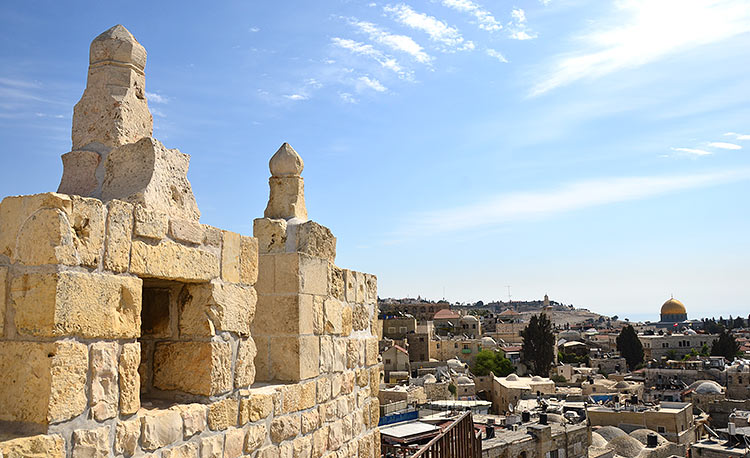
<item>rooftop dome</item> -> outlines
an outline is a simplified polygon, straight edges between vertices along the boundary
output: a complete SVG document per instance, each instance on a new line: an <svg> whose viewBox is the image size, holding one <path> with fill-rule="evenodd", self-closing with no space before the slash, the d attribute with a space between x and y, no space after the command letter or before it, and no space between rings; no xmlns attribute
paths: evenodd
<svg viewBox="0 0 750 458"><path fill-rule="evenodd" d="M518 376L515 374L511 374L506 377L507 382L508 381L518 381Z"/></svg>
<svg viewBox="0 0 750 458"><path fill-rule="evenodd" d="M531 379L531 381L536 382L541 382L544 380L539 376L533 376Z"/></svg>
<svg viewBox="0 0 750 458"><path fill-rule="evenodd" d="M671 298L663 304L661 310L661 315L666 315L687 314L686 309L684 305L678 300L673 298Z"/></svg>
<svg viewBox="0 0 750 458"><path fill-rule="evenodd" d="M495 341L495 340L488 336L486 336L481 339L481 344L484 346L496 346L497 344Z"/></svg>
<svg viewBox="0 0 750 458"><path fill-rule="evenodd" d="M436 377L432 374L427 374L426 376L425 374L424 381L426 383L435 383L436 381Z"/></svg>
<svg viewBox="0 0 750 458"><path fill-rule="evenodd" d="M461 318L462 321L475 322L479 321L478 320L475 316L471 315L466 315Z"/></svg>
<svg viewBox="0 0 750 458"><path fill-rule="evenodd" d="M461 376L456 379L456 383L459 385L464 385L473 384L473 381L469 378L465 376Z"/></svg>
<svg viewBox="0 0 750 458"><path fill-rule="evenodd" d="M613 387L620 389L625 388L629 388L630 384L625 381L620 381Z"/></svg>
<svg viewBox="0 0 750 458"><path fill-rule="evenodd" d="M695 388L695 392L699 394L721 394L721 390L717 384L707 381L702 383Z"/></svg>

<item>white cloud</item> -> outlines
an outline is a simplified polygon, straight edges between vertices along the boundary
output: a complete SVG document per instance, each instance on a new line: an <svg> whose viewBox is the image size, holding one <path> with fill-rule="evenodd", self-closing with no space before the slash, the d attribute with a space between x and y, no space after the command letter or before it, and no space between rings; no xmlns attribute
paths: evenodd
<svg viewBox="0 0 750 458"><path fill-rule="evenodd" d="M508 30L512 39L521 40L528 40L537 38L537 35L528 28L527 20L524 9L518 8L514 8L511 13L512 20L508 25Z"/></svg>
<svg viewBox="0 0 750 458"><path fill-rule="evenodd" d="M669 193L718 185L750 179L750 169L741 169L689 175L624 177L581 181L564 184L557 188L542 191L520 192L511 192L490 197L480 202L458 207L433 211L417 214L406 223L402 236L422 236L445 232L462 231L500 225L518 221L546 218L573 211L616 203L643 199Z"/></svg>
<svg viewBox="0 0 750 458"><path fill-rule="evenodd" d="M507 63L509 62L500 52L495 50L496 49L488 48L486 50L486 54L497 59L501 62L503 63Z"/></svg>
<svg viewBox="0 0 750 458"><path fill-rule="evenodd" d="M742 146L733 143L723 142L712 142L708 143L708 147L730 150L737 150L742 149Z"/></svg>
<svg viewBox="0 0 750 458"><path fill-rule="evenodd" d="M384 92L388 89L380 83L377 79L366 76L362 76L357 79L358 83L357 85L358 89L367 88L374 90L377 92Z"/></svg>
<svg viewBox="0 0 750 458"><path fill-rule="evenodd" d="M473 15L478 22L478 25L482 30L493 31L501 30L502 26L489 11L485 10L479 5L469 0L442 0L443 5L459 11Z"/></svg>
<svg viewBox="0 0 750 458"><path fill-rule="evenodd" d="M169 102L169 98L166 96L162 95L158 93L154 93L146 91L145 96L146 94L147 100L148 100L154 103L163 104L165 104Z"/></svg>
<svg viewBox="0 0 750 458"><path fill-rule="evenodd" d="M579 38L584 44L582 49L572 50L559 56L530 91L532 95L538 95L585 78L598 78L621 70L643 66L670 54L702 45L719 42L728 38L750 31L750 9L744 0L687 1L683 0L623 0L615 3L618 11L608 14L607 20L594 22L603 25Z"/></svg>
<svg viewBox="0 0 750 458"><path fill-rule="evenodd" d="M723 135L727 136L731 136L740 141L750 140L750 134L741 134L732 132L728 132Z"/></svg>
<svg viewBox="0 0 750 458"><path fill-rule="evenodd" d="M252 27L248 30L251 32L256 33L260 31L261 29L258 27Z"/></svg>
<svg viewBox="0 0 750 458"><path fill-rule="evenodd" d="M371 45L349 39L334 37L331 42L336 46L349 51L352 53L369 57L375 60L383 67L396 73L402 78L410 78L411 72L405 70L395 58L391 57L376 49Z"/></svg>
<svg viewBox="0 0 750 458"><path fill-rule="evenodd" d="M307 100L309 98L307 95L299 94L295 94L284 95L284 97L290 100L297 101Z"/></svg>
<svg viewBox="0 0 750 458"><path fill-rule="evenodd" d="M425 52L421 46L408 36L389 33L370 22L352 20L351 23L369 36L372 41L387 47L393 50L408 54L418 62L428 64L434 59Z"/></svg>
<svg viewBox="0 0 750 458"><path fill-rule="evenodd" d="M704 150L692 148L678 147L673 147L670 149L676 152L687 154L687 155L700 156L712 155L714 153Z"/></svg>
<svg viewBox="0 0 750 458"><path fill-rule="evenodd" d="M449 49L469 50L474 49L475 45L472 41L465 41L463 37L457 28L450 26L445 22L427 14L417 12L407 5L403 4L393 6L389 5L384 7L384 11L393 15L398 22L408 27L427 33L432 41L440 43Z"/></svg>
<svg viewBox="0 0 750 458"><path fill-rule="evenodd" d="M340 99L345 103L355 104L359 101L350 93L346 92L340 92L339 95Z"/></svg>

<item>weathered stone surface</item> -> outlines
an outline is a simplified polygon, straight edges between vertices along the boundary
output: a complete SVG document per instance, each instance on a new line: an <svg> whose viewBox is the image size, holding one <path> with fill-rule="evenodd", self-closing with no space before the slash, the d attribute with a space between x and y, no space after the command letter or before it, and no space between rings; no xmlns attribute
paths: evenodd
<svg viewBox="0 0 750 458"><path fill-rule="evenodd" d="M239 413L239 403L237 399L228 398L213 403L209 405L208 414L208 425L210 429L215 431L220 430L225 430L232 426L237 426Z"/></svg>
<svg viewBox="0 0 750 458"><path fill-rule="evenodd" d="M10 296L15 312L15 324L18 334L49 337L64 336L78 336L86 338L134 338L140 335L141 291L142 281L138 278L79 272L66 271L54 273L27 273L13 278L10 288Z"/></svg>
<svg viewBox="0 0 750 458"><path fill-rule="evenodd" d="M317 335L324 334L325 332L324 305L324 296L313 296L312 309L312 315L313 333Z"/></svg>
<svg viewBox="0 0 750 458"><path fill-rule="evenodd" d="M356 304L352 306L353 317L352 315L352 326L355 331L364 330L369 328L370 322L369 308L363 304Z"/></svg>
<svg viewBox="0 0 750 458"><path fill-rule="evenodd" d="M322 426L313 433L312 440L313 445L312 454L313 457L318 458L322 457L324 453L328 450L328 436L329 432L327 426Z"/></svg>
<svg viewBox="0 0 750 458"><path fill-rule="evenodd" d="M65 458L65 441L60 435L55 434L51 435L40 435L21 437L8 440L0 441L0 456L7 458Z"/></svg>
<svg viewBox="0 0 750 458"><path fill-rule="evenodd" d="M72 214L70 220L74 234L73 243L81 264L91 267L97 267L103 251L105 236L105 208L102 202L98 199L75 196L71 196L72 200Z"/></svg>
<svg viewBox="0 0 750 458"><path fill-rule="evenodd" d="M0 421L20 421L44 424L66 420L83 413L87 403L86 392L86 375L88 371L88 354L86 345L71 341L62 341L51 343L21 342L7 342L0 342L0 374L3 374L4 384L0 394Z"/></svg>
<svg viewBox="0 0 750 458"><path fill-rule="evenodd" d="M224 283L218 280L214 280L209 283L204 283L186 286L188 292L181 297L180 306L180 336L212 336L217 331L231 331L243 336L249 336L251 323L255 314L257 295L252 287L238 284Z"/></svg>
<svg viewBox="0 0 750 458"><path fill-rule="evenodd" d="M338 450L344 443L344 433L343 422L340 420L329 425L328 431L329 433L328 438L329 450Z"/></svg>
<svg viewBox="0 0 750 458"><path fill-rule="evenodd" d="M224 281L238 283L240 280L240 266L241 244L241 235L230 231L223 231L223 236L221 256L222 260L221 267L221 277Z"/></svg>
<svg viewBox="0 0 750 458"><path fill-rule="evenodd" d="M243 425L249 422L255 422L259 420L267 418L273 410L273 402L271 393L252 393L249 398L240 399L240 424Z"/></svg>
<svg viewBox="0 0 750 458"><path fill-rule="evenodd" d="M13 258L19 231L28 218L37 211L46 208L61 210L66 215L72 211L72 201L70 197L66 195L54 193L45 193L41 194L22 196L11 196L4 198L0 204L0 255L5 255L12 259Z"/></svg>
<svg viewBox="0 0 750 458"><path fill-rule="evenodd" d="M284 335L295 335L311 333L313 321L312 310L312 297L302 295L285 295L281 296L260 296L255 318L253 322L253 335L279 334Z"/></svg>
<svg viewBox="0 0 750 458"><path fill-rule="evenodd" d="M202 458L223 458L224 435L215 435L207 437L201 439L200 448Z"/></svg>
<svg viewBox="0 0 750 458"><path fill-rule="evenodd" d="M198 445L195 443L186 443L179 446L168 449L162 452L162 458L198 458Z"/></svg>
<svg viewBox="0 0 750 458"><path fill-rule="evenodd" d="M245 438L245 432L243 429L231 428L226 431L225 437L224 452L224 458L239 458L243 453Z"/></svg>
<svg viewBox="0 0 750 458"><path fill-rule="evenodd" d="M4 327L6 311L6 302L7 282L8 266L0 266L0 337L4 336Z"/></svg>
<svg viewBox="0 0 750 458"><path fill-rule="evenodd" d="M258 218L254 220L253 227L253 235L258 241L258 249L260 254L277 253L286 252L287 222L283 219Z"/></svg>
<svg viewBox="0 0 750 458"><path fill-rule="evenodd" d="M118 422L116 428L115 440L114 447L115 453L127 456L131 456L135 453L141 433L141 422L140 418Z"/></svg>
<svg viewBox="0 0 750 458"><path fill-rule="evenodd" d="M347 348L346 339L342 338L333 338L333 370L336 372L340 372L345 370L346 366L346 350Z"/></svg>
<svg viewBox="0 0 750 458"><path fill-rule="evenodd" d="M134 241L132 247L131 272L142 277L152 277L186 282L197 281L207 281L218 276L219 272L219 260L213 253L197 248L190 248L168 240L164 240L155 246L141 241Z"/></svg>
<svg viewBox="0 0 750 458"><path fill-rule="evenodd" d="M345 301L352 304L356 302L356 278L357 272L343 269L344 279L344 293Z"/></svg>
<svg viewBox="0 0 750 458"><path fill-rule="evenodd" d="M130 259L131 243L133 228L133 205L119 200L108 201L107 208L106 243L104 259L104 268L115 272L124 272L128 270Z"/></svg>
<svg viewBox="0 0 750 458"><path fill-rule="evenodd" d="M332 263L335 261L336 251L336 239L328 228L313 221L308 221L301 224L296 227L296 251L308 254L312 256L323 258Z"/></svg>
<svg viewBox="0 0 750 458"><path fill-rule="evenodd" d="M117 378L118 374L117 348L117 344L113 342L97 342L91 345L90 357L91 377L91 392L90 397L91 415L95 420L100 421L114 417L118 412L119 390Z"/></svg>
<svg viewBox="0 0 750 458"><path fill-rule="evenodd" d="M231 369L231 360L232 352L229 343L225 342L158 342L155 348L153 382L155 387L162 390L176 390L198 395L211 396L227 392L232 388Z"/></svg>
<svg viewBox="0 0 750 458"><path fill-rule="evenodd" d="M275 418L271 423L270 432L270 436L273 443L277 444L284 440L293 438L299 434L300 428L300 416L292 414L293 415L286 415Z"/></svg>
<svg viewBox="0 0 750 458"><path fill-rule="evenodd" d="M72 458L105 458L109 457L109 438L110 426L103 426L95 429L77 430L73 432L72 441L73 442L72 453Z"/></svg>
<svg viewBox="0 0 750 458"><path fill-rule="evenodd" d="M258 425L253 425L248 428L247 429L246 439L245 444L244 451L249 454L253 452L259 448L265 442L266 436L266 426L262 424Z"/></svg>
<svg viewBox="0 0 750 458"><path fill-rule="evenodd" d="M359 364L360 341L352 339L347 341L346 364L347 369L353 369Z"/></svg>
<svg viewBox="0 0 750 458"><path fill-rule="evenodd" d="M254 360L257 353L257 349L252 338L247 338L239 341L235 366L235 375L234 384L235 388L249 387L254 382L255 378L255 369Z"/></svg>
<svg viewBox="0 0 750 458"><path fill-rule="evenodd" d="M57 192L70 195L91 196L96 194L99 186L99 183L96 176L96 172L101 162L101 157L99 153L92 151L77 150L66 153L61 156L63 164L63 174Z"/></svg>
<svg viewBox="0 0 750 458"><path fill-rule="evenodd" d="M270 338L271 346L275 350L271 362L271 369L274 379L284 381L297 381L317 376L320 372L319 363L319 356L320 352L318 336L303 336L299 337L274 337Z"/></svg>
<svg viewBox="0 0 750 458"><path fill-rule="evenodd" d="M365 292L364 300L366 304L375 304L377 307L377 298L378 300L377 291L377 276L370 274L364 274Z"/></svg>
<svg viewBox="0 0 750 458"><path fill-rule="evenodd" d="M252 285L256 283L258 275L258 239L253 237L241 236L240 245L240 263L239 268L240 278L240 282L245 284Z"/></svg>
<svg viewBox="0 0 750 458"><path fill-rule="evenodd" d="M16 241L13 261L29 265L61 264L70 265L78 265L78 258L74 243L75 236L68 215L59 209L51 208L42 208L32 214L20 227Z"/></svg>
<svg viewBox="0 0 750 458"><path fill-rule="evenodd" d="M309 409L315 406L316 402L316 393L317 385L316 381L311 381L299 384L300 388L298 404L298 409L300 410Z"/></svg>
<svg viewBox="0 0 750 458"><path fill-rule="evenodd" d="M138 371L140 363L141 347L139 342L123 344L121 353L119 359L119 367L118 371L119 375L120 401L120 413L124 415L129 415L137 412L140 407L140 376Z"/></svg>
<svg viewBox="0 0 750 458"><path fill-rule="evenodd" d="M150 209L166 212L171 218L198 221L200 214L187 175L190 157L174 149L168 149L156 139L148 136L135 142L116 147L108 153L104 164L105 175L102 187L102 200L106 201L118 199L135 204L140 204Z"/></svg>
<svg viewBox="0 0 750 458"><path fill-rule="evenodd" d="M167 213L162 211L149 209L141 205L136 205L134 212L134 233L136 236L160 240L166 236L168 226L169 218Z"/></svg>
<svg viewBox="0 0 750 458"><path fill-rule="evenodd" d="M279 218L286 219L297 218L303 220L307 220L307 213L305 205L303 180L300 176L303 169L303 162L301 158L288 143L284 143L272 157L269 164L272 176L269 180L270 190L269 202L264 214L265 218Z"/></svg>
<svg viewBox="0 0 750 458"><path fill-rule="evenodd" d="M107 150L113 147L136 141L141 138L152 134L153 124L145 96L145 83L144 70L146 58L146 51L122 25L116 25L98 36L91 44L87 86L81 99L74 108L72 137L74 150Z"/></svg>
<svg viewBox="0 0 750 458"><path fill-rule="evenodd" d="M146 450L155 450L169 445L182 439L182 421L180 413L174 410L154 410L146 413L141 419L141 445Z"/></svg>
<svg viewBox="0 0 750 458"><path fill-rule="evenodd" d="M352 307L348 304L344 303L342 306L342 336L348 336L352 334L353 328L353 311Z"/></svg>
<svg viewBox="0 0 750 458"><path fill-rule="evenodd" d="M183 421L183 427L184 439L187 440L194 435L199 434L206 430L207 422L207 415L208 407L202 404L180 404L171 408L174 410L179 411Z"/></svg>
<svg viewBox="0 0 750 458"><path fill-rule="evenodd" d="M256 458L281 458L281 447L275 445L271 445L263 448L258 451ZM287 454L284 458L288 458Z"/></svg>
<svg viewBox="0 0 750 458"><path fill-rule="evenodd" d="M172 238L179 241L191 244L202 244L205 236L203 225L196 221L179 219L171 219L169 223L169 233Z"/></svg>
<svg viewBox="0 0 750 458"><path fill-rule="evenodd" d="M342 334L342 305L336 298L327 298L324 303L325 334Z"/></svg>
<svg viewBox="0 0 750 458"><path fill-rule="evenodd" d="M327 294L341 301L346 301L345 289L344 270L336 266L332 262L328 264L328 289Z"/></svg>
<svg viewBox="0 0 750 458"><path fill-rule="evenodd" d="M377 364L379 355L378 348L378 340L375 338L368 338L366 341L366 365L371 366L369 365Z"/></svg>
<svg viewBox="0 0 750 458"><path fill-rule="evenodd" d="M305 436L297 438L293 442L293 454L294 458L311 458L312 450L312 436Z"/></svg>
<svg viewBox="0 0 750 458"><path fill-rule="evenodd" d="M301 429L303 434L307 434L311 432L317 428L319 424L319 416L317 410L311 410L302 413L301 418Z"/></svg>

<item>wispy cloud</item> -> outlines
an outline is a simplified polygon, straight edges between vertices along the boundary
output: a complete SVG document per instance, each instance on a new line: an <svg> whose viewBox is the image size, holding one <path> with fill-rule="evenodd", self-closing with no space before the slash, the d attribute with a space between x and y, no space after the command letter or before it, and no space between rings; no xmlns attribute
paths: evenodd
<svg viewBox="0 0 750 458"><path fill-rule="evenodd" d="M384 92L388 89L380 83L377 79L366 76L362 76L357 79L358 84L357 85L358 89L367 88L374 90L377 92Z"/></svg>
<svg viewBox="0 0 750 458"><path fill-rule="evenodd" d="M158 93L150 92L146 91L146 96L148 100L154 103L165 104L169 102L169 98L166 96L162 95Z"/></svg>
<svg viewBox="0 0 750 458"><path fill-rule="evenodd" d="M713 186L750 179L750 169L740 169L698 174L667 176L643 176L612 178L582 181L564 184L557 188L542 191L524 192L511 192L490 197L480 202L457 207L426 212L415 215L407 221L404 228L398 236L405 237L431 235L489 227L519 221L549 218L562 213L622 202L644 199L674 192Z"/></svg>
<svg viewBox="0 0 750 458"><path fill-rule="evenodd" d="M351 20L350 23L369 36L372 41L396 51L405 53L412 57L415 61L425 64L430 64L433 59L433 57L426 53L423 48L410 37L405 35L393 34L382 29L373 23L366 21Z"/></svg>
<svg viewBox="0 0 750 458"><path fill-rule="evenodd" d="M512 20L508 25L508 30L512 39L519 40L528 40L537 38L537 34L531 31L528 27L525 11L520 8L514 8L511 13Z"/></svg>
<svg viewBox="0 0 750 458"><path fill-rule="evenodd" d="M412 72L405 70L396 59L385 54L371 45L349 39L334 37L331 42L338 47L350 51L351 53L369 57L378 62L381 66L398 74L400 78L410 79L412 75Z"/></svg>
<svg viewBox="0 0 750 458"><path fill-rule="evenodd" d="M704 156L711 155L714 153L712 152L701 149L681 147L672 147L671 150L684 155L699 156Z"/></svg>
<svg viewBox="0 0 750 458"><path fill-rule="evenodd" d="M483 8L478 4L470 0L442 0L443 5L461 12L471 14L477 20L479 28L489 31L497 31L502 29L502 26L489 11Z"/></svg>
<svg viewBox="0 0 750 458"><path fill-rule="evenodd" d="M351 93L345 92L339 92L339 99L345 103L354 104L358 103L358 101Z"/></svg>
<svg viewBox="0 0 750 458"><path fill-rule="evenodd" d="M608 15L612 18L602 26L583 35L580 40L584 45L581 49L573 50L558 57L552 65L544 71L541 77L531 90L530 95L538 95L585 78L598 78L620 70L639 67L655 61L667 55L698 46L717 42L750 31L750 9L744 0L688 1L681 0L625 0L615 3L617 11Z"/></svg>
<svg viewBox="0 0 750 458"><path fill-rule="evenodd" d="M741 134L733 132L728 132L723 135L734 137L735 139L739 141L743 141L750 140L750 134Z"/></svg>
<svg viewBox="0 0 750 458"><path fill-rule="evenodd" d="M708 147L730 150L738 150L743 148L741 147L743 146L732 143L724 142L712 142L708 143Z"/></svg>
<svg viewBox="0 0 750 458"><path fill-rule="evenodd" d="M501 62L503 63L507 63L509 62L500 52L496 50L491 48L487 48L485 51L487 55L488 55L497 59Z"/></svg>
<svg viewBox="0 0 750 458"><path fill-rule="evenodd" d="M261 29L259 27L255 27L255 26L249 29L250 32L255 33L259 32Z"/></svg>
<svg viewBox="0 0 750 458"><path fill-rule="evenodd" d="M301 94L295 93L296 94L292 94L284 95L284 98L294 101L301 101L309 99L309 96Z"/></svg>
<svg viewBox="0 0 750 458"><path fill-rule="evenodd" d="M414 10L409 6L404 4L394 5L396 6L389 5L384 7L384 11L392 15L396 21L408 27L427 33L431 40L442 45L444 50L471 50L475 48L473 41L466 41L456 27L450 26L444 21L440 20L433 16L418 12Z"/></svg>

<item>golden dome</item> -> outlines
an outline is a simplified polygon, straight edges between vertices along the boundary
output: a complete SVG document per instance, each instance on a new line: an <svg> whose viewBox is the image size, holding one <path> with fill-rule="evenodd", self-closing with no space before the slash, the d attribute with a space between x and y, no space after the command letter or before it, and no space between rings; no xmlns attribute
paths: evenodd
<svg viewBox="0 0 750 458"><path fill-rule="evenodd" d="M661 308L661 315L669 315L686 314L686 309L684 305L678 300L673 298L671 298L663 304Z"/></svg>

